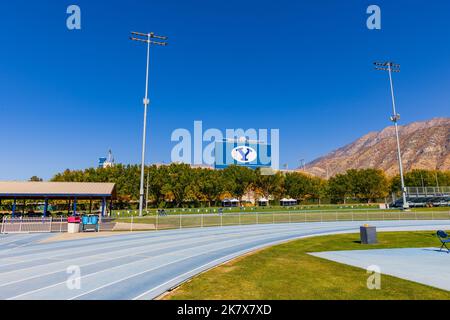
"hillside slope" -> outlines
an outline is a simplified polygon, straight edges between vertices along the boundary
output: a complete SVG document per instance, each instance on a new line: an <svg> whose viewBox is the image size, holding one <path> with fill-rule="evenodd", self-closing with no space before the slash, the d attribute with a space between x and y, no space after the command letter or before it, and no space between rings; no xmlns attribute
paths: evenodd
<svg viewBox="0 0 450 320"><path fill-rule="evenodd" d="M389 175L398 174L398 167L394 126L390 126L379 132L371 132L353 142L307 164L306 171L314 175L323 177L332 176L350 169L373 168L382 169ZM426 121L416 122L400 127L400 138L403 161L405 171L413 169L429 169L450 170L450 118L436 118Z"/></svg>

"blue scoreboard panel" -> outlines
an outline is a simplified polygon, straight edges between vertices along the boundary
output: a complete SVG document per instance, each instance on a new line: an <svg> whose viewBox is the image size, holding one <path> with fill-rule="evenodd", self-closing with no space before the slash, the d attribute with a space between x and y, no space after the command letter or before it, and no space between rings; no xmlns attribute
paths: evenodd
<svg viewBox="0 0 450 320"><path fill-rule="evenodd" d="M271 167L272 163L271 144L257 143L241 142L235 141L237 142L216 142L215 147L215 169L222 169L232 165L244 166L250 168L267 167Z"/></svg>

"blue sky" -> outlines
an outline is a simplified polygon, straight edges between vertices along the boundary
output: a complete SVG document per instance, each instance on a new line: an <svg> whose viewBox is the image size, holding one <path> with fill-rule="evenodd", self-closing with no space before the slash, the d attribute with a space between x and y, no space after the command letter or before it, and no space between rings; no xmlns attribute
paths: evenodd
<svg viewBox="0 0 450 320"><path fill-rule="evenodd" d="M172 131L178 128L193 129L194 120L202 120L204 128L263 128L280 130L280 163L288 163L290 168L297 167L301 158L310 161L367 133L389 125L390 101L387 74L373 70L372 61L390 59L402 65L402 72L394 76L398 107L403 123L450 115L450 3L446 1L339 1L335 0L287 1L219 0L99 1L19 1L0 3L0 135L1 139L0 180L18 180L37 175L47 179L66 168L79 169L96 166L98 157L104 156L111 147L117 161L123 163L140 163L140 152L145 72L145 45L128 40L129 31L152 31L169 36L170 46L153 48L151 58L148 162L169 162L173 142L169 141ZM371 4L380 5L382 12L382 30L366 29L366 8ZM70 31L66 27L66 8L71 4L79 5L82 13L81 30Z"/></svg>

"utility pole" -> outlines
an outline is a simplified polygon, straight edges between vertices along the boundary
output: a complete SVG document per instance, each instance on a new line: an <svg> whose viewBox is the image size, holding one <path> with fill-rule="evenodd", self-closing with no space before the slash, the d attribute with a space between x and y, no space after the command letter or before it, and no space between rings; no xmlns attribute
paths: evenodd
<svg viewBox="0 0 450 320"><path fill-rule="evenodd" d="M406 189L404 181L403 169L402 162L400 146L398 127L398 120L400 119L400 115L396 113L396 108L394 92L392 76L392 72L400 72L400 65L392 62L386 61L388 62L374 62L375 68L377 70L388 71L391 92L393 115L389 118L394 124L396 137L397 147L397 153L401 183L403 203L403 210L410 208L406 200Z"/></svg>
<svg viewBox="0 0 450 320"><path fill-rule="evenodd" d="M167 37L155 35L153 32L145 34L146 33L131 32L132 36L130 38L131 40L136 41L143 42L147 44L147 58L146 75L146 79L145 96L143 100L144 108L143 131L142 146L141 167L140 186L139 209L139 216L143 215L144 186L145 155L146 137L147 113L148 105L150 104L150 100L148 98L149 67L150 59L150 45L153 44L162 46L166 46L168 44L163 40L167 40ZM155 41L152 39L158 39L163 41Z"/></svg>

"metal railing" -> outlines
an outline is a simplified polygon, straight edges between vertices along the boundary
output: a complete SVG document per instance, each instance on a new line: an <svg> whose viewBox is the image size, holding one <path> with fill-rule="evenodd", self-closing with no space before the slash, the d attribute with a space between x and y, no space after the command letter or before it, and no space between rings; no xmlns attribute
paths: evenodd
<svg viewBox="0 0 450 320"><path fill-rule="evenodd" d="M450 194L450 187L448 186L444 186L442 187L406 187L407 195L407 196L414 197L425 197L444 196L449 196Z"/></svg>
<svg viewBox="0 0 450 320"><path fill-rule="evenodd" d="M10 217L4 216L1 224L0 233L35 233L58 232L67 232L67 218L61 217L37 217L33 218L23 217Z"/></svg>

